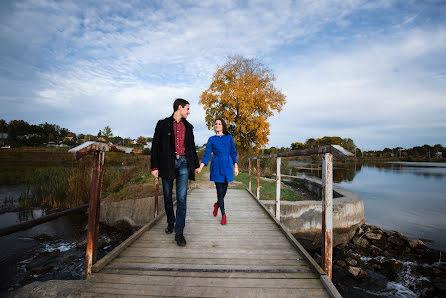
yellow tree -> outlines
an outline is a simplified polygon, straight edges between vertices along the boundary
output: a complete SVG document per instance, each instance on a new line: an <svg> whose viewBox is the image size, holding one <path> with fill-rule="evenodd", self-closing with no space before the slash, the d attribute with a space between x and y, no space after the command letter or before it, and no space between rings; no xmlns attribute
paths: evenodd
<svg viewBox="0 0 446 298"><path fill-rule="evenodd" d="M255 59L249 59L239 56L234 56L229 58L225 65L217 69L210 87L201 94L199 103L203 104L206 114L206 123L209 130L213 126L215 119L220 117L226 120L229 131L234 138L235 143L238 149L243 151L256 150L268 143L268 136L270 132L267 119L274 114L274 111L280 112L283 106L286 102L285 95L274 87L273 83L275 79L274 75L271 70L266 67Z"/></svg>

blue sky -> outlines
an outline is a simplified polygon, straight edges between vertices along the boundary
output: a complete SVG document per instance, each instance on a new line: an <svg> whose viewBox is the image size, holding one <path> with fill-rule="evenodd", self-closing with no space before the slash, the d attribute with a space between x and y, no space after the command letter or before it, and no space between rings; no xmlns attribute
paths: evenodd
<svg viewBox="0 0 446 298"><path fill-rule="evenodd" d="M269 146L289 146L292 142L327 136L352 137L360 149L382 149L386 147L446 144L446 1L364 1L358 0L334 1L96 1L2 0L0 6L0 118L7 120L21 119L33 124L46 122L58 124L75 132L95 134L108 124L115 134L125 137L152 136L156 121L171 114L173 100L179 96L191 102L191 114L188 119L195 127L196 144L204 144L212 133L205 127L203 107L198 103L200 94L207 88L218 65L223 65L228 57L236 54L258 59L276 74L275 86L287 96L287 102L282 112L270 118L271 130Z"/></svg>

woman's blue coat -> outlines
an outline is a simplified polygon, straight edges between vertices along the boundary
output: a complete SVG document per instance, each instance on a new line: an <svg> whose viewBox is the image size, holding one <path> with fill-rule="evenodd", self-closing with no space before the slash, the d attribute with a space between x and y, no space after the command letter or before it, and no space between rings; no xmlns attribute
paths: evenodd
<svg viewBox="0 0 446 298"><path fill-rule="evenodd" d="M226 178L227 182L233 182L233 164L237 162L237 154L233 138L231 135L223 135L221 136L213 136L209 138L206 147L204 155L202 161L205 165L208 165L212 152L213 154L212 160L210 168L210 180L216 182L224 183Z"/></svg>

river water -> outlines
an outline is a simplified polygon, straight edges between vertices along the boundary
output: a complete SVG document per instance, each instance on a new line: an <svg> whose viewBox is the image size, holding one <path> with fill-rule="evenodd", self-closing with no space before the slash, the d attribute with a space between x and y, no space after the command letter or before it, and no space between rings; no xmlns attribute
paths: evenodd
<svg viewBox="0 0 446 298"><path fill-rule="evenodd" d="M82 279L84 274L85 258L85 245L87 218L85 211L66 215L23 231L0 237L0 292L0 296L10 291L37 280L42 281L52 279ZM130 235L130 231L120 230L101 225L99 233L99 239L98 260L118 245ZM44 209L33 209L31 210L10 210L0 214L0 228L6 227L37 218L48 214ZM0 186L0 205L4 205L4 201L8 200L7 210L17 205L17 199L22 191L27 191L27 187L22 185Z"/></svg>
<svg viewBox="0 0 446 298"><path fill-rule="evenodd" d="M366 222L370 224L377 225L386 230L396 230L411 238L424 239L428 246L446 251L446 163L420 162L369 163L369 164L336 163L333 170L334 180L339 186L359 194L364 202ZM289 162L295 167L292 172L321 178L320 164L316 164L297 162Z"/></svg>

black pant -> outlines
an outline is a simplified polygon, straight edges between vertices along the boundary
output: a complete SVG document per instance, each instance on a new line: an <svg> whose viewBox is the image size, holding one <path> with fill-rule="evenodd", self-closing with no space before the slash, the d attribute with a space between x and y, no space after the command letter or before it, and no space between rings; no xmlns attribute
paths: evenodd
<svg viewBox="0 0 446 298"><path fill-rule="evenodd" d="M217 206L221 208L220 209L222 214L225 214L224 203L224 198L226 194L228 186L228 183L225 177L225 182L223 183L215 182L217 193L217 199L218 197Z"/></svg>

